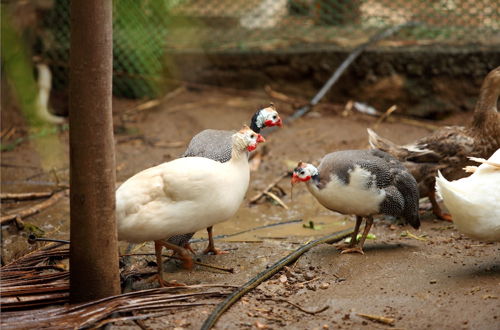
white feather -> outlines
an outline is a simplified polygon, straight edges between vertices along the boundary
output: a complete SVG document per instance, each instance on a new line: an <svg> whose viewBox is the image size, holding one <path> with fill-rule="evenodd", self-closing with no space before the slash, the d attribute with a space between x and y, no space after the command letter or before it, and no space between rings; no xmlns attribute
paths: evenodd
<svg viewBox="0 0 500 330"><path fill-rule="evenodd" d="M350 173L350 178L348 186L336 176L332 174L330 182L322 189L317 188L315 184L307 184L309 190L317 199L322 205L329 209L346 214L355 214L361 216L366 216L379 213L380 204L384 199L386 195L385 191L373 186L367 189L367 184L371 179L373 174L357 165Z"/></svg>
<svg viewBox="0 0 500 330"><path fill-rule="evenodd" d="M442 197L445 205L451 214L454 222L458 230L471 237L479 240L488 241L500 241L500 170L496 167L483 163L477 169L473 174L468 177L454 181L447 181L439 171L436 180L436 188L438 192ZM489 161L494 162L500 162L500 148L490 157Z"/></svg>
<svg viewBox="0 0 500 330"><path fill-rule="evenodd" d="M135 175L122 184L116 192L116 212L118 224L118 233L119 239L131 242L138 242L163 239L180 234L191 233L229 219L238 209L248 188L249 180L249 171L247 158L243 157L222 163L207 158L197 157L189 157L174 160L143 171Z"/></svg>

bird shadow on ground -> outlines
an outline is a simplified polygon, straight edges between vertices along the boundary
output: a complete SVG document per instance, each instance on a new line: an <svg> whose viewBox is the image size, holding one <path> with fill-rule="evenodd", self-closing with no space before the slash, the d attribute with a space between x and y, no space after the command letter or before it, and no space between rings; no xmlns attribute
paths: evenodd
<svg viewBox="0 0 500 330"><path fill-rule="evenodd" d="M500 274L500 260L495 260L490 262L479 265L472 265L451 273L447 275L457 278L462 278L481 277L483 278L488 277L495 278L499 278Z"/></svg>
<svg viewBox="0 0 500 330"><path fill-rule="evenodd" d="M410 250L418 250L417 246L409 244L403 243L371 243L365 244L365 245L363 249L365 253L371 251L390 251L403 249Z"/></svg>

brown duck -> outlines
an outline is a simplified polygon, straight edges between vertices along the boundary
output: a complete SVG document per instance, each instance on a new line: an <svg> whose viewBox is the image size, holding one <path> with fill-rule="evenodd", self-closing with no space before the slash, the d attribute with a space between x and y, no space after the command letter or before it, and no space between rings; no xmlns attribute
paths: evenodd
<svg viewBox="0 0 500 330"><path fill-rule="evenodd" d="M428 196L432 206L434 214L439 218L451 221L451 216L442 212L435 198L435 180L438 169L448 180L457 180L467 175L462 168L471 163L468 157L489 158L500 146L500 115L497 109L497 103L500 92L500 67L497 67L488 74L483 82L473 115L472 122L467 126L451 126L438 129L432 134L407 145L399 146L388 140L379 136L369 128L369 142L372 148L376 148L388 152L403 162L418 182L420 197Z"/></svg>

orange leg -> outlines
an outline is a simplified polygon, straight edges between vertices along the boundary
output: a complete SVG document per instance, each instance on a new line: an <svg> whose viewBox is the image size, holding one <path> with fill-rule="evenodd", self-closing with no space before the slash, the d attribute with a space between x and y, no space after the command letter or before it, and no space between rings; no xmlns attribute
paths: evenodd
<svg viewBox="0 0 500 330"><path fill-rule="evenodd" d="M363 249L364 243L373 223L373 218L374 217L371 216L367 217L365 228L359 243L357 247L353 247L346 249L341 252L341 254L348 253L357 253L364 254Z"/></svg>
<svg viewBox="0 0 500 330"><path fill-rule="evenodd" d="M194 249L192 247L189 242L185 244L184 244L183 248L190 252L194 255L195 253Z"/></svg>
<svg viewBox="0 0 500 330"><path fill-rule="evenodd" d="M213 235L212 231L213 227L212 226L207 228L208 236L209 243L207 247L203 252L204 254L208 254L211 253L217 255L222 254L226 254L229 252L225 251L216 249L214 245Z"/></svg>
<svg viewBox="0 0 500 330"><path fill-rule="evenodd" d="M155 252L157 261L158 273L157 275L159 283L161 287L176 286L185 286L185 284L174 281L169 282L164 280L162 274L163 274L163 270L162 251L163 247L174 250L179 256L183 262L183 267L187 269L192 269L194 264L191 257L184 248L178 246L164 241L159 240L155 242Z"/></svg>
<svg viewBox="0 0 500 330"><path fill-rule="evenodd" d="M450 214L442 212L442 211L436 199L436 194L434 190L431 190L431 192L429 192L428 197L431 203L432 207L433 214L438 218L442 220L448 221L452 222L452 218Z"/></svg>

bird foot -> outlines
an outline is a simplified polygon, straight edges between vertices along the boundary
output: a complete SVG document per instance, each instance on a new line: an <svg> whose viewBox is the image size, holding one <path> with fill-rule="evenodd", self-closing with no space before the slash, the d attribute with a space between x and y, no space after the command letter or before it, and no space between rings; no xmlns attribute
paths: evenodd
<svg viewBox="0 0 500 330"><path fill-rule="evenodd" d="M349 249L354 247L354 244L348 243L339 243L334 245L335 247L336 248L340 250L344 250Z"/></svg>
<svg viewBox="0 0 500 330"><path fill-rule="evenodd" d="M453 220L451 214L445 213L438 213L440 214L436 214L437 218L438 218L445 221L452 222L453 222Z"/></svg>
<svg viewBox="0 0 500 330"><path fill-rule="evenodd" d="M230 252L226 251L217 249L214 247L208 247L202 252L205 254L211 254L216 255L227 254Z"/></svg>
<svg viewBox="0 0 500 330"><path fill-rule="evenodd" d="M364 253L362 249L363 248L357 247L353 247L351 248L347 248L342 250L341 254L352 253L359 253L363 255L364 255Z"/></svg>
<svg viewBox="0 0 500 330"><path fill-rule="evenodd" d="M186 286L186 284L177 282L176 280L169 281L165 281L160 274L157 274L157 277L160 287L173 287Z"/></svg>

